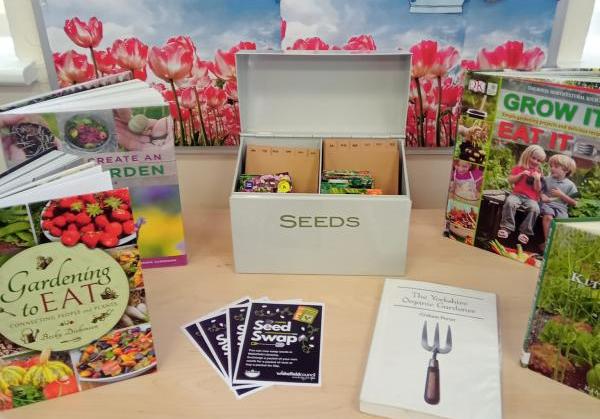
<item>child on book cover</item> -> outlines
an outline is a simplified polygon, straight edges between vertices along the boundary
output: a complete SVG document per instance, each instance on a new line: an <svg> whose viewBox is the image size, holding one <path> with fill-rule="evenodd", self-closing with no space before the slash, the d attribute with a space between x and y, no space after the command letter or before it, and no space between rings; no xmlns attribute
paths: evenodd
<svg viewBox="0 0 600 419"><path fill-rule="evenodd" d="M538 203L541 199L542 183L542 172L539 166L546 160L546 154L542 147L538 145L530 145L524 150L519 159L518 165L512 168L508 180L512 187L512 191L506 198L503 206L500 227L497 233L498 237L503 238L507 238L516 228L515 219L516 211L520 208L525 210L526 216L519 226L520 233L517 238L520 243L525 244L529 243L529 237L534 235L533 228L535 223L540 212L540 207Z"/></svg>
<svg viewBox="0 0 600 419"><path fill-rule="evenodd" d="M578 193L577 185L569 178L575 173L576 167L576 163L571 157L561 154L557 154L550 157L548 161L550 168L550 175L544 177L540 209L542 216L542 222L545 240L547 240L551 223L554 218L568 218L568 207L577 205L577 201L575 198Z"/></svg>
<svg viewBox="0 0 600 419"><path fill-rule="evenodd" d="M480 192L482 181L482 173L480 169L468 162L461 160L454 160L452 176L450 186L450 193L453 198L469 202L479 201Z"/></svg>

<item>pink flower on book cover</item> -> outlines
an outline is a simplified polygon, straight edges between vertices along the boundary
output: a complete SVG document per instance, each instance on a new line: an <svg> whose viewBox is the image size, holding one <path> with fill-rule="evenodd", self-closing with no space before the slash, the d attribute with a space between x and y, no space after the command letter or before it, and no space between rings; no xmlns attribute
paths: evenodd
<svg viewBox="0 0 600 419"><path fill-rule="evenodd" d="M132 71L145 69L148 55L148 46L143 43L137 38L127 38L125 39L118 39L114 41L111 50L115 59L120 67L127 70Z"/></svg>
<svg viewBox="0 0 600 419"><path fill-rule="evenodd" d="M348 41L342 48L343 50L362 51L371 51L376 50L376 45L374 40L372 36L364 34L363 35L351 37Z"/></svg>
<svg viewBox="0 0 600 419"><path fill-rule="evenodd" d="M62 53L53 53L53 59L57 77L60 87L65 87L90 80L94 78L94 69L93 65L89 63L86 56L73 50Z"/></svg>
<svg viewBox="0 0 600 419"><path fill-rule="evenodd" d="M77 45L84 48L96 48L100 43L103 36L103 27L102 22L95 17L90 18L88 22L82 21L77 17L65 20L64 30L68 37Z"/></svg>
<svg viewBox="0 0 600 419"><path fill-rule="evenodd" d="M207 87L202 91L202 95L205 99L206 104L210 108L218 108L224 105L227 99L226 93L221 89L212 85Z"/></svg>
<svg viewBox="0 0 600 419"><path fill-rule="evenodd" d="M324 42L321 38L317 37L311 37L313 38L300 39L296 40L292 46L287 49L296 50L329 50L330 48L328 44Z"/></svg>
<svg viewBox="0 0 600 419"><path fill-rule="evenodd" d="M97 67L100 72L104 74L113 74L122 71L117 68L117 63L109 47L106 51L98 50L93 52Z"/></svg>

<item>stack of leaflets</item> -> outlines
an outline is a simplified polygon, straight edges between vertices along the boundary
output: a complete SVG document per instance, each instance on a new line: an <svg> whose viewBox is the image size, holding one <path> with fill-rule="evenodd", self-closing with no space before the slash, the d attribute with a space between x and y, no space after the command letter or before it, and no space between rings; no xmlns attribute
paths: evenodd
<svg viewBox="0 0 600 419"><path fill-rule="evenodd" d="M182 326L182 330L239 399L273 385L321 386L321 362L323 327L323 303L304 303L299 300L271 301L265 298L254 300L243 298Z"/></svg>
<svg viewBox="0 0 600 419"><path fill-rule="evenodd" d="M134 210L137 216L144 220L140 233L140 247L144 265L149 267L185 264L187 260L181 215L181 206L174 149L174 138L180 126L174 123L168 107L161 94L146 83L136 79L132 80L128 74L118 74L5 105L0 108L0 142L5 166L11 168L54 148L101 165L109 172L115 188L129 187Z"/></svg>
<svg viewBox="0 0 600 419"><path fill-rule="evenodd" d="M0 371L0 410L6 410L70 394L138 376L155 370L157 363L147 305L138 245L138 226L135 222L128 189L113 189L110 175L94 162L85 162L80 157L57 150L48 150L32 160L14 167L0 176Z"/></svg>

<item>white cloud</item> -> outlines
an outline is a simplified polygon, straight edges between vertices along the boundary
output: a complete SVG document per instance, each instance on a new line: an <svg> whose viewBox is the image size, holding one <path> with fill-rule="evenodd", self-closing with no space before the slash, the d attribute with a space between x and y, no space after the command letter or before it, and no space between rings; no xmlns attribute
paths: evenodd
<svg viewBox="0 0 600 419"><path fill-rule="evenodd" d="M292 45L295 40L302 38L317 36L321 37L324 41L332 45L341 41L337 39L340 32L339 28L341 23L338 12L332 4L330 0L281 0L281 14L287 21L286 37L282 45L284 49Z"/></svg>

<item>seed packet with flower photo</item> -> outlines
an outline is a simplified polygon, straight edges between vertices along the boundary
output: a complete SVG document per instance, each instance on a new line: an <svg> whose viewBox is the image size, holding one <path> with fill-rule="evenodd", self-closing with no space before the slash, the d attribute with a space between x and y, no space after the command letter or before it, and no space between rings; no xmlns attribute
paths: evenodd
<svg viewBox="0 0 600 419"><path fill-rule="evenodd" d="M324 305L320 303L260 302L253 302L247 315L245 331L235 369L233 383L242 383L317 386L321 385L321 361L323 330L323 313Z"/></svg>

